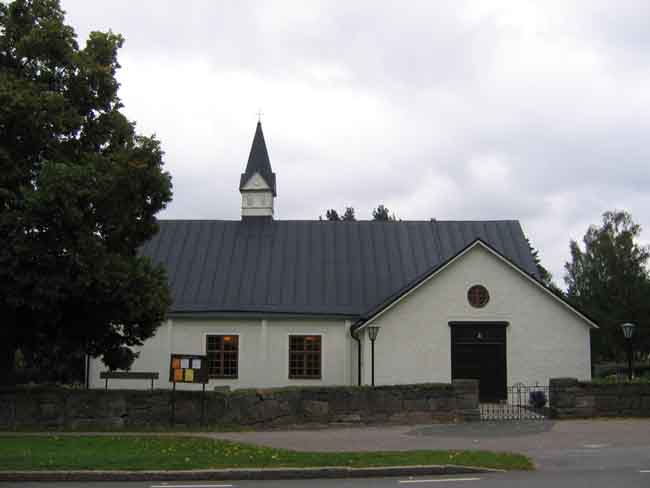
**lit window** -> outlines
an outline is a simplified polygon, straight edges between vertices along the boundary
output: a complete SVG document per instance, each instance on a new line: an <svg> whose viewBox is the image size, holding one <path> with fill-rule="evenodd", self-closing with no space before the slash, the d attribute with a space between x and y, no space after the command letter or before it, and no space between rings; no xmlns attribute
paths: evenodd
<svg viewBox="0 0 650 488"><path fill-rule="evenodd" d="M209 378L238 378L238 336L234 335L208 335L206 339L206 350L208 365L208 374Z"/></svg>

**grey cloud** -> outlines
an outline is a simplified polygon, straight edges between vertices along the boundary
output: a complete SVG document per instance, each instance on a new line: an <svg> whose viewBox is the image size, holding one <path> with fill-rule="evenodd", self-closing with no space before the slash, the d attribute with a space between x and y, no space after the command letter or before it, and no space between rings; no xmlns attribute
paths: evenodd
<svg viewBox="0 0 650 488"><path fill-rule="evenodd" d="M353 205L361 218L369 218L371 209L382 202L404 219L518 218L560 283L570 238L580 239L588 224L597 223L603 210L626 207L641 224L649 228L647 189L650 183L648 134L650 130L650 72L647 68L650 14L647 1L610 2L604 1L524 3L444 2L290 2L286 1L190 2L116 0L100 3L62 0L70 21L83 39L90 30L112 29L127 37L123 51L122 94L128 114L144 132L157 132L165 148L167 165L174 178L174 199L163 218L239 218L238 177L245 163L254 128L254 112L261 104L272 164L278 176L278 213L281 218L316 218L328 208Z"/></svg>

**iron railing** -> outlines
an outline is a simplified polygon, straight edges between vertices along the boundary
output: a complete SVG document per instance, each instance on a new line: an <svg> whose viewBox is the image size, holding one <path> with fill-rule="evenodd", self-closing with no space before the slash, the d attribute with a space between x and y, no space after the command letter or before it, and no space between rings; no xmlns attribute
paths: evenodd
<svg viewBox="0 0 650 488"><path fill-rule="evenodd" d="M507 387L507 398L503 400L491 402L481 402L480 409L481 420L543 420L549 417L550 387L541 385L529 386L520 383Z"/></svg>

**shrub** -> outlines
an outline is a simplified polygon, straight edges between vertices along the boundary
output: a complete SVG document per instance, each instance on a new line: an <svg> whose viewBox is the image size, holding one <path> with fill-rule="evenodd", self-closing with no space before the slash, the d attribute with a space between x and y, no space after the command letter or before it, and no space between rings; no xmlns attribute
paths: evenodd
<svg viewBox="0 0 650 488"><path fill-rule="evenodd" d="M650 384L650 376L645 376L645 375L641 377L637 376L630 380L625 376L620 377L613 375L608 377L602 378L593 378L591 382L593 384Z"/></svg>
<svg viewBox="0 0 650 488"><path fill-rule="evenodd" d="M547 402L547 398L545 392L541 390L537 390L535 391L531 391L529 395L529 404L534 408L543 408Z"/></svg>

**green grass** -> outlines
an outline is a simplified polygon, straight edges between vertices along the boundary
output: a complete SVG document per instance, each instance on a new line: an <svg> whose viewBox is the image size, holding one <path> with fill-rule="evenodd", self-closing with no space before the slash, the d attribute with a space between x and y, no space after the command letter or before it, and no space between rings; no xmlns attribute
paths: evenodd
<svg viewBox="0 0 650 488"><path fill-rule="evenodd" d="M478 451L434 451L330 453L298 452L202 438L181 437L129 436L54 436L0 436L0 470L166 470L236 468L341 466L360 467L426 465L452 465L475 466L503 469L533 469L532 462L524 455Z"/></svg>

